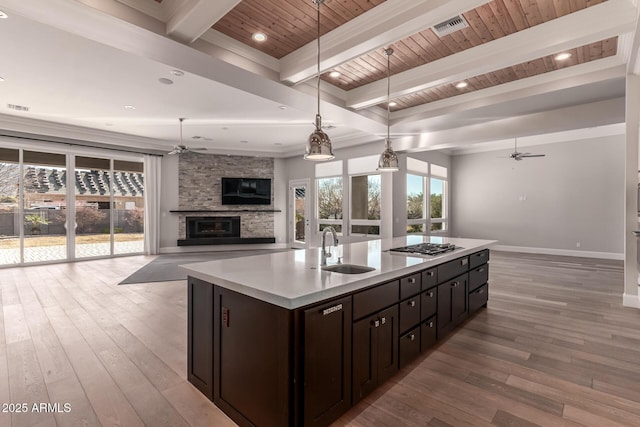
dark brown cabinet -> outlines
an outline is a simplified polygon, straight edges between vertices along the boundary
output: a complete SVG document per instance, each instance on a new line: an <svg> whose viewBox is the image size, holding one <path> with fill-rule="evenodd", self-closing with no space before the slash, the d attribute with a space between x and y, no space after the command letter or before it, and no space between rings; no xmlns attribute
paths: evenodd
<svg viewBox="0 0 640 427"><path fill-rule="evenodd" d="M383 382L398 370L398 304L355 322L353 328L353 405L360 400L374 389L379 384Z"/></svg>
<svg viewBox="0 0 640 427"><path fill-rule="evenodd" d="M421 324L421 347L420 351L423 352L425 351L435 344L437 340L437 319L435 315Z"/></svg>
<svg viewBox="0 0 640 427"><path fill-rule="evenodd" d="M465 273L438 286L437 305L437 316L438 338L442 337L448 333L467 317L467 290L468 274Z"/></svg>
<svg viewBox="0 0 640 427"><path fill-rule="evenodd" d="M304 361L303 410L304 426L327 426L351 407L351 350L352 312L351 297L346 297L318 306L304 310Z"/></svg>
<svg viewBox="0 0 640 427"><path fill-rule="evenodd" d="M399 344L399 367L402 368L408 364L420 354L420 326L418 326L400 337Z"/></svg>
<svg viewBox="0 0 640 427"><path fill-rule="evenodd" d="M213 286L205 281L190 277L188 283L188 380L212 401L213 399L213 292Z"/></svg>

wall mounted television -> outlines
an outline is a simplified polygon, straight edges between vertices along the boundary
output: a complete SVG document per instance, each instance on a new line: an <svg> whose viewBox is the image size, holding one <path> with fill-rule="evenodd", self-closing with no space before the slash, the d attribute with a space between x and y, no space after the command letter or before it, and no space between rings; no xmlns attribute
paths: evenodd
<svg viewBox="0 0 640 427"><path fill-rule="evenodd" d="M267 205L271 204L271 179L265 178L238 178L222 177L221 181L222 187L222 205Z"/></svg>

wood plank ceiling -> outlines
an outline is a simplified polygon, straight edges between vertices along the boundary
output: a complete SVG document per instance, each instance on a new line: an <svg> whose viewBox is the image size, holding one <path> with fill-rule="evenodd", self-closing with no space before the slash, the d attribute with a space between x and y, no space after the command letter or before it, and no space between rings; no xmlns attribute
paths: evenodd
<svg viewBox="0 0 640 427"><path fill-rule="evenodd" d="M606 1L602 0L494 0L462 14L470 26L451 34L440 37L430 28L391 44L395 52L391 59L391 75L396 74L564 16ZM316 9L311 0L244 0L212 27L217 30L241 42L279 59L316 39ZM398 110L509 82L611 56L616 54L617 36L573 49L571 58L563 62L556 61L552 56L537 59L471 78L463 91L450 84L432 88L396 99L397 104L392 110ZM347 91L385 78L387 74L387 59L382 49L374 51L329 70L340 72L339 78L332 78L327 71L320 78ZM326 33L384 2L384 0L326 0L321 9L321 34ZM267 42L258 43L251 39L252 34L259 31L267 34Z"/></svg>

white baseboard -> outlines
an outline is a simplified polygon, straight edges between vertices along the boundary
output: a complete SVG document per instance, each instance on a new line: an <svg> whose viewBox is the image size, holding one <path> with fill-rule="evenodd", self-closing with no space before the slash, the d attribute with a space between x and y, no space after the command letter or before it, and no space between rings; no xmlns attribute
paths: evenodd
<svg viewBox="0 0 640 427"><path fill-rule="evenodd" d="M623 295L623 306L636 308L640 308L640 295L633 295L625 293Z"/></svg>
<svg viewBox="0 0 640 427"><path fill-rule="evenodd" d="M228 251L249 250L280 249L286 249L290 247L287 243L277 243L273 244L249 244L219 245L204 245L186 246L164 247L160 247L159 254L189 253L196 252L215 252Z"/></svg>
<svg viewBox="0 0 640 427"><path fill-rule="evenodd" d="M490 248L498 251L513 252L517 252L537 254L557 255L566 256L579 257L594 258L616 260L624 260L624 253L595 252L591 251L569 250L564 249L544 248L526 247L503 245L495 245Z"/></svg>

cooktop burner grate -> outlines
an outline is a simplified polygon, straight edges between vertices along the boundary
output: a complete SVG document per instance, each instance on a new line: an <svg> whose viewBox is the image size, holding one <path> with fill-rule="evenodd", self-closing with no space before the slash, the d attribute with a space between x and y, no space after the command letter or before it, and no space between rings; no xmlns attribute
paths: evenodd
<svg viewBox="0 0 640 427"><path fill-rule="evenodd" d="M449 243L435 244L437 243L422 243L418 244L395 248L390 249L390 251L408 254L430 255L431 256L437 255L453 251L462 248Z"/></svg>

